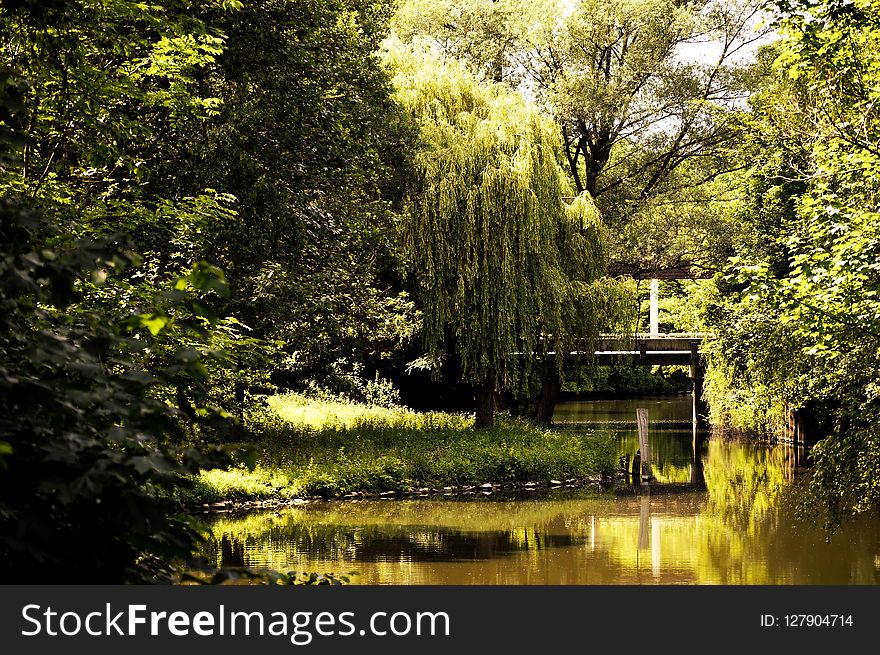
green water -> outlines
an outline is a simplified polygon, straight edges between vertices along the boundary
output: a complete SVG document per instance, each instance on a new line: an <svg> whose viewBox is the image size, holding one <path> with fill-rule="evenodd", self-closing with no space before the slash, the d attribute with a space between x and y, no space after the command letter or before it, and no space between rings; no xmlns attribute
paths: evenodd
<svg viewBox="0 0 880 655"><path fill-rule="evenodd" d="M880 581L880 522L875 518L855 522L830 538L814 524L795 518L794 505L799 501L797 455L791 448L709 440L693 453L693 431L685 426L692 410L688 396L645 401L597 401L561 405L555 419L561 423L601 423L619 431L621 452L636 452L636 424L624 425L638 406L650 409L653 470L669 477L637 490L535 492L519 498L480 497L475 500L370 500L315 503L277 511L219 515L208 518L211 537L206 553L217 565L243 565L287 571L359 572L354 581L367 584L874 584Z"/></svg>
<svg viewBox="0 0 880 655"><path fill-rule="evenodd" d="M674 483L696 482L699 472L694 470L694 465L699 459L694 452L694 436L692 399L690 395L682 395L635 399L605 400L560 403L554 415L554 425L564 429L610 429L618 434L620 453L634 456L639 447L636 419L636 408L644 408L648 410L653 477L660 483Z"/></svg>

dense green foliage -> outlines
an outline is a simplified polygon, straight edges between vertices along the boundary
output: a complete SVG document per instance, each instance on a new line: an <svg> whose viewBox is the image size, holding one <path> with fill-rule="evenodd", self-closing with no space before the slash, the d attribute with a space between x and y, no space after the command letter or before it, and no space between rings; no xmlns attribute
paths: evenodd
<svg viewBox="0 0 880 655"><path fill-rule="evenodd" d="M605 278L601 220L589 195L583 194L568 204L563 199L571 193L557 158L552 125L518 95L500 85L484 85L460 67L432 62L429 52L395 52L397 96L418 121L423 148L416 162L419 177L405 229L409 258L415 273L418 296L424 307L423 336L436 368L447 347L460 357L463 377L485 394L522 386L533 360L555 353L555 366L561 367L564 352L588 348L603 327L610 330L628 319L631 306L626 286ZM491 424L491 418L478 409L477 424Z"/></svg>
<svg viewBox="0 0 880 655"><path fill-rule="evenodd" d="M564 376L584 388L609 382L573 369L566 352L589 349L599 330L636 330L632 280L607 278L608 261L624 274L692 263L712 270L733 253L726 276L677 285L662 308L663 328L713 332L707 387L715 421L752 431L776 431L789 409L808 417L819 442L812 488L834 522L880 503L880 377L880 114L880 18L870 0L777 0L775 22L782 36L749 67L736 59L750 42L757 3L735 0L708 2L461 0L450 1L240 0L9 0L0 6L0 565L6 580L144 581L172 579L167 563L191 552L196 534L174 514L177 498L268 497L593 476L610 472L612 448L600 437L551 432L509 418L480 433L465 416L413 412L398 407L406 367L439 370L477 390L476 426L490 426L500 391L540 402L534 416L548 421ZM218 444L250 441L260 466L224 469ZM290 395L265 408L258 399L278 388L326 394L318 405ZM711 60L687 57L706 38L720 47ZM326 389L367 404L328 401Z"/></svg>
<svg viewBox="0 0 880 655"><path fill-rule="evenodd" d="M605 397L612 396L624 397L639 394L689 393L692 384L688 377L687 367L679 366L598 366L596 367L579 367L566 376L562 386L562 391L571 393Z"/></svg>
<svg viewBox="0 0 880 655"><path fill-rule="evenodd" d="M726 148L738 134L732 120L745 93L748 74L740 59L762 32L753 30L761 2L730 0L723 2L680 2L672 0L495 0L405 0L391 25L403 40L427 41L445 57L465 62L471 70L529 94L555 123L554 133L575 194L588 193L611 228L609 247L616 269L634 272L692 263L717 270L726 256L735 227L723 207L733 199L723 179L741 166Z"/></svg>
<svg viewBox="0 0 880 655"><path fill-rule="evenodd" d="M413 305L404 292L397 271L396 209L400 209L413 132L391 97L391 84L376 54L388 13L388 4L348 0L263 0L247 3L238 11L206 16L224 34L224 50L200 77L199 87L217 100L216 115L206 121L192 121L178 127L164 147L168 157L183 167L164 167L152 183L164 193L187 197L210 187L235 196L235 216L202 228L206 258L224 269L232 290L228 310L251 329L251 334L271 341L278 347L271 364L277 383L296 386L310 379L341 390L356 391L347 379L361 374L370 379L378 366L410 337L415 326Z"/></svg>
<svg viewBox="0 0 880 655"><path fill-rule="evenodd" d="M747 154L762 153L745 182L749 200L741 217L752 233L740 246L731 276L720 284L720 296L712 304L711 321L722 337L714 356L712 400L717 416L737 419L747 428L779 424L784 409L793 408L809 416L821 442L815 447L816 469L812 489L830 510L831 521L876 507L880 499L878 420L880 416L877 363L880 359L880 240L878 236L878 193L880 189L880 121L876 109L880 75L880 22L871 2L780 3L782 39L772 54L773 65L765 67L762 88L754 97ZM746 403L750 412L738 411Z"/></svg>
<svg viewBox="0 0 880 655"><path fill-rule="evenodd" d="M224 269L231 294L218 308L237 321L228 332L263 339L262 352L249 342L241 351L240 373L216 388L219 402L236 384L266 383L259 375L274 371L279 382L295 384L311 377L332 385L335 377L375 366L413 333L413 310L396 273L395 205L400 204L412 133L390 97L391 83L376 54L388 6L349 0L310 2L287 0L137 3L124 0L102 3L70 0L41 9L8 10L4 16L4 61L13 82L28 85L24 98L22 167L5 181L17 191L64 205L71 237L127 232L146 263L128 292L136 294L147 285L157 288L199 259Z"/></svg>
<svg viewBox="0 0 880 655"><path fill-rule="evenodd" d="M612 436L548 431L522 421L502 420L490 430L473 431L473 418L446 413L417 413L406 410L372 407L341 400L314 400L296 394L271 398L269 408L255 412L247 421L259 459L253 472L243 468L203 472L187 496L190 502L279 498L315 495L333 497L353 492L414 491L420 488L438 489L454 485L477 485L489 482L503 484L611 477L616 469L616 441Z"/></svg>
<svg viewBox="0 0 880 655"><path fill-rule="evenodd" d="M166 293L163 310L115 315L73 307L79 287L91 278L123 270L133 256L114 240L80 242L77 247L63 250L36 249L36 234L47 228L41 215L7 197L0 202L0 352L0 436L0 569L6 582L120 582L170 579L169 560L186 553L195 536L186 521L172 518L171 492L181 485L180 477L221 459L185 447L184 425L194 423L190 406L161 399L170 390L199 392L205 380L204 356L188 344L205 343L213 322L206 314L202 290L222 288L220 280L197 267ZM203 410L198 420L223 419L217 412ZM170 361L145 355L151 350L164 351ZM173 332L166 327L173 307L176 326Z"/></svg>
<svg viewBox="0 0 880 655"><path fill-rule="evenodd" d="M192 91L189 73L216 55L218 40L205 26L176 12L121 1L101 4L70 1L45 5L26 3L0 11L0 98L4 160L0 164L0 277L2 377L0 398L4 455L0 509L0 555L6 582L168 580L171 557L187 553L195 537L187 522L172 518L170 496L184 475L216 459L186 446L187 436L197 429L223 430L228 424L225 413L209 403L209 371L227 365L214 343L225 334L211 306L228 292L223 273L196 258L175 257L161 272L150 252L143 262L120 232L140 224L186 223L189 215L222 216L224 199L212 193L177 201L145 195L139 182L144 163L142 150L163 129L185 116L210 115L212 102Z"/></svg>
<svg viewBox="0 0 880 655"><path fill-rule="evenodd" d="M400 197L396 175L406 167L408 136L403 122L395 133L390 83L375 54L387 9L365 3L207 0L198 3L62 0L47 3L11 2L0 8L0 193L2 217L2 404L0 546L6 580L168 580L172 558L189 555L195 536L186 521L173 519L172 492L200 467L219 462L210 443L234 438L233 415L243 415L248 386L299 366L299 377L331 377L339 371L358 389L370 387L358 374L402 343L412 329L412 307L394 277L392 204Z"/></svg>

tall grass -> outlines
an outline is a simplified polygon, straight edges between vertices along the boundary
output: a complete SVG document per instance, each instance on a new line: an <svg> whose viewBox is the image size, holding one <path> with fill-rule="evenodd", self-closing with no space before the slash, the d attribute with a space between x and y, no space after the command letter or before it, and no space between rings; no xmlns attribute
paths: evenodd
<svg viewBox="0 0 880 655"><path fill-rule="evenodd" d="M383 408L334 399L311 399L295 393L269 398L267 406L252 410L245 425L259 456L255 470L240 469L203 471L188 501L241 500L311 496L332 497L354 492L408 491L414 489L494 483L504 484L612 476L616 465L616 446L613 437L588 433L559 432L541 428L524 421L501 418L493 429L474 431L472 418L457 414L415 412L402 408Z"/></svg>

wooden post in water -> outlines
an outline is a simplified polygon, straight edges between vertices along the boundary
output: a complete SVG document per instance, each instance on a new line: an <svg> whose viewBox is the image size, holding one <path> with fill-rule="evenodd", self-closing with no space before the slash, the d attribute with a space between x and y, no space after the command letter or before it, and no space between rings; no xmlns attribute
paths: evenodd
<svg viewBox="0 0 880 655"><path fill-rule="evenodd" d="M640 510L639 533L637 547L638 550L647 549L650 545L649 535L650 525L650 500L649 496L644 495L640 497Z"/></svg>
<svg viewBox="0 0 880 655"><path fill-rule="evenodd" d="M636 408L641 456L641 479L648 481L651 479L651 459L648 438L648 410L645 408Z"/></svg>

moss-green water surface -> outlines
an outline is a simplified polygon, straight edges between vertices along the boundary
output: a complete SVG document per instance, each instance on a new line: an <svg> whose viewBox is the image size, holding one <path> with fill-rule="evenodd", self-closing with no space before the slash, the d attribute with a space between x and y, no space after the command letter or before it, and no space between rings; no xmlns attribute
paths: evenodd
<svg viewBox="0 0 880 655"><path fill-rule="evenodd" d="M206 516L209 539L205 554L218 565L242 565L280 570L359 572L354 581L369 584L875 584L880 582L880 521L873 515L850 524L829 538L822 528L795 515L799 487L795 479L795 457L791 449L712 439L697 453L699 482L693 485L692 433L673 425L665 436L657 439L655 473L665 470L683 479L659 480L642 489L526 491L515 497L481 496L396 500L371 500L318 502L274 511ZM632 427L621 427L620 452L634 450ZM672 399L670 422L689 408L679 399ZM572 415L609 410L603 406L562 409ZM631 407L621 408L623 422Z"/></svg>

